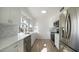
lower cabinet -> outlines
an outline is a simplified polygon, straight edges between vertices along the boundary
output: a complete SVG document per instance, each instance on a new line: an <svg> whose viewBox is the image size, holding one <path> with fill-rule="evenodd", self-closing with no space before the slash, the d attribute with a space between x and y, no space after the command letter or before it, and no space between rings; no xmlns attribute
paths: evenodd
<svg viewBox="0 0 79 59"><path fill-rule="evenodd" d="M11 45L1 50L0 51L1 52L31 52L31 35L27 37Z"/></svg>
<svg viewBox="0 0 79 59"><path fill-rule="evenodd" d="M27 37L24 39L24 52L31 52L31 35Z"/></svg>
<svg viewBox="0 0 79 59"><path fill-rule="evenodd" d="M1 50L0 51L1 52L23 52L24 50L23 40L21 40L17 42Z"/></svg>
<svg viewBox="0 0 79 59"><path fill-rule="evenodd" d="M57 48L58 50L59 48L59 33L55 33L55 45Z"/></svg>
<svg viewBox="0 0 79 59"><path fill-rule="evenodd" d="M24 40L20 40L18 43L18 50L16 51L20 52L24 52Z"/></svg>
<svg viewBox="0 0 79 59"><path fill-rule="evenodd" d="M18 44L16 43L14 44L13 44L9 46L8 47L1 50L1 52L17 52L18 50Z"/></svg>
<svg viewBox="0 0 79 59"><path fill-rule="evenodd" d="M38 35L37 33L33 33L31 36L31 46L33 46L36 39L37 39Z"/></svg>

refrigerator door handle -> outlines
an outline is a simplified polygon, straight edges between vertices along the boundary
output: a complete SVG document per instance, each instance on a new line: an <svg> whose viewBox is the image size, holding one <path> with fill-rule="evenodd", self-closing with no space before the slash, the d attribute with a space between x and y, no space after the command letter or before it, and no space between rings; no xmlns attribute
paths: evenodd
<svg viewBox="0 0 79 59"><path fill-rule="evenodd" d="M67 43L68 39L67 40L68 30L68 25L67 14L66 15L65 22L64 31L64 35L65 43Z"/></svg>
<svg viewBox="0 0 79 59"><path fill-rule="evenodd" d="M71 22L70 13L69 15L67 11L67 13L65 23L65 37L67 41L69 40L71 33Z"/></svg>
<svg viewBox="0 0 79 59"><path fill-rule="evenodd" d="M70 38L71 32L71 21L70 14L68 14L68 33L67 38Z"/></svg>

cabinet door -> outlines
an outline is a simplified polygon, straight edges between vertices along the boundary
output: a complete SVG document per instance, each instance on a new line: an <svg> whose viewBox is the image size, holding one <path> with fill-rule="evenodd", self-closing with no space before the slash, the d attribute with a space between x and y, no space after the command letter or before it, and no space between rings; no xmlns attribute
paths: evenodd
<svg viewBox="0 0 79 59"><path fill-rule="evenodd" d="M20 40L18 43L18 52L24 52L24 40Z"/></svg>
<svg viewBox="0 0 79 59"><path fill-rule="evenodd" d="M59 48L59 34L56 33L55 36L55 44L58 50Z"/></svg>
<svg viewBox="0 0 79 59"><path fill-rule="evenodd" d="M9 9L7 8L0 8L0 23L7 23L7 22L9 18Z"/></svg>
<svg viewBox="0 0 79 59"><path fill-rule="evenodd" d="M27 44L28 42L27 47L29 53L31 50L31 36L30 36L26 39L28 40Z"/></svg>
<svg viewBox="0 0 79 59"><path fill-rule="evenodd" d="M28 36L28 37L24 39L24 51L26 52L30 52L31 50L31 36Z"/></svg>
<svg viewBox="0 0 79 59"><path fill-rule="evenodd" d="M37 33L33 33L31 36L31 45L32 47L34 43L37 38L38 33L37 35Z"/></svg>
<svg viewBox="0 0 79 59"><path fill-rule="evenodd" d="M12 45L8 47L3 49L3 50L0 51L3 52L17 52L18 51L18 47L17 43L13 44Z"/></svg>
<svg viewBox="0 0 79 59"><path fill-rule="evenodd" d="M9 12L10 15L9 20L10 23L18 25L20 22L21 14L20 13L20 9L15 7L16 8L9 8L10 11Z"/></svg>
<svg viewBox="0 0 79 59"><path fill-rule="evenodd" d="M20 9L19 8L9 7L5 8L4 6L4 8L0 8L0 23L13 24L18 24L20 21L21 16L20 11Z"/></svg>

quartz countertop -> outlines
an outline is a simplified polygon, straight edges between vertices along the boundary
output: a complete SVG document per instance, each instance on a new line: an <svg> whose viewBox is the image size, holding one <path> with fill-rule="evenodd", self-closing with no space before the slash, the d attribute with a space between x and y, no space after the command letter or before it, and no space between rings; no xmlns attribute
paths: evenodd
<svg viewBox="0 0 79 59"><path fill-rule="evenodd" d="M18 40L20 40L24 39L24 38L29 36L30 35L34 33L35 32L31 32L29 33L25 33L27 34L22 33L18 33Z"/></svg>
<svg viewBox="0 0 79 59"><path fill-rule="evenodd" d="M35 32L31 32L27 34L21 33L19 33L15 36L7 38L1 39L0 40L0 50L1 50L17 42L20 40L24 39L24 38L29 36L30 35L34 33Z"/></svg>

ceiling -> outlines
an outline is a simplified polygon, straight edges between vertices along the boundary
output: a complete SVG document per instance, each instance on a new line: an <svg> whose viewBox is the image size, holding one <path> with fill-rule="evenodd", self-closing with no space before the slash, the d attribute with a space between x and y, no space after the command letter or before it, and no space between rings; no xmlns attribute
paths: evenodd
<svg viewBox="0 0 79 59"><path fill-rule="evenodd" d="M49 18L54 16L58 14L60 9L62 8L60 7L28 7L27 9L29 12L31 16L33 16L36 20L40 20L43 19L41 20L45 19L49 19ZM46 14L42 14L41 12L42 10L46 10L48 12Z"/></svg>

